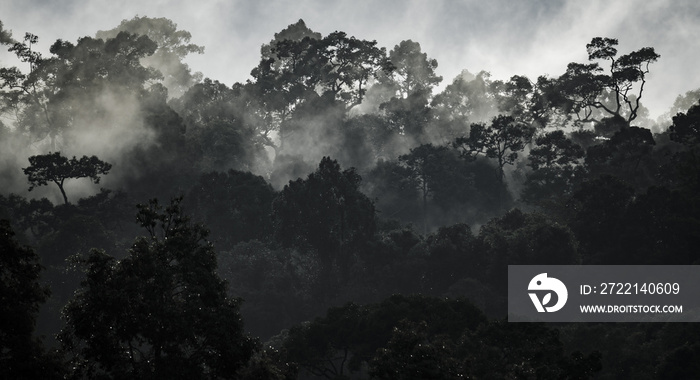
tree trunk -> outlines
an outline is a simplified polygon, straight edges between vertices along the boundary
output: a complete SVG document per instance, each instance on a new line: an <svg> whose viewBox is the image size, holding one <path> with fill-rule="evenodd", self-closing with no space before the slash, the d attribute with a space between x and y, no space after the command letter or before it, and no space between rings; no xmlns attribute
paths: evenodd
<svg viewBox="0 0 700 380"><path fill-rule="evenodd" d="M55 182L59 188L63 197L65 205L69 203L67 197L66 193L65 193L63 185L63 181L59 182Z"/></svg>
<svg viewBox="0 0 700 380"><path fill-rule="evenodd" d="M427 235L427 194L428 190L427 189L427 185L424 178L423 183L423 225L424 235Z"/></svg>

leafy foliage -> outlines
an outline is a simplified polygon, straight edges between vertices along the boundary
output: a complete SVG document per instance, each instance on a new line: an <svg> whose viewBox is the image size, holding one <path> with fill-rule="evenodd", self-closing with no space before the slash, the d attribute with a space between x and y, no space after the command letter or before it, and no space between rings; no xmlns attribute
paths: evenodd
<svg viewBox="0 0 700 380"><path fill-rule="evenodd" d="M180 208L180 199L176 199L163 209L155 199L147 205L140 205L137 220L148 233L148 237L137 238L125 259L116 260L102 251L94 251L77 261L85 268L86 277L75 299L67 305L64 312L66 325L60 336L65 350L71 353L76 376L83 377L125 378L132 377L168 378L185 376L189 378L234 378L237 370L247 362L255 345L254 341L243 333L238 307L240 301L226 297L225 283L216 274L216 257L212 246L206 241L207 231L202 226L191 224Z"/></svg>
<svg viewBox="0 0 700 380"><path fill-rule="evenodd" d="M642 101L651 66L659 57L652 47L618 55L616 39L596 37L586 46L589 62L569 64L561 76L532 79L518 74L502 80L464 71L437 94L437 64L412 40L401 41L388 53L374 41L359 39L338 31L323 36L300 20L279 32L262 49L250 81L228 85L192 72L183 59L204 50L171 20L137 16L93 37L52 43L49 56L37 52L38 37L30 32L17 42L0 24L0 43L7 47L22 67L0 67L0 182L8 184L0 198L0 242L4 236L2 275L1 377L61 377L67 370L73 378L238 378L290 379L315 375L330 378L695 378L698 355L696 328L683 325L541 325L504 323L507 264L698 264L700 236L697 90L688 92L657 125L651 125ZM31 188L55 182L62 192L65 205L15 194L21 161L32 155L26 170ZM68 178L88 178L96 183L110 171L109 189L69 204L63 185ZM67 302L61 349L69 360L63 369L58 356L46 354L37 335L57 332L59 310ZM187 193L163 208L155 201L139 207L138 226L131 226L129 206L140 200ZM90 156L70 159L49 151L96 152L117 167ZM66 268L76 264L86 270L82 285ZM243 331L243 317L248 331L270 340L263 348ZM213 231L187 220L183 206ZM39 285L39 262L46 266ZM36 247L36 255L17 241Z"/></svg>
<svg viewBox="0 0 700 380"><path fill-rule="evenodd" d="M670 133L673 140L689 145L697 145L700 141L700 103L694 105L685 113L679 113L673 117L673 123L669 128Z"/></svg>
<svg viewBox="0 0 700 380"><path fill-rule="evenodd" d="M352 169L342 171L338 163L325 156L320 163L318 169L304 180L291 181L282 191L273 204L273 214L276 240L284 246L310 250L319 255L322 276L320 285L324 292L332 291L338 278L347 278L351 264L360 247L373 235L375 227L375 211L373 203L359 191L361 177Z"/></svg>
<svg viewBox="0 0 700 380"><path fill-rule="evenodd" d="M426 321L424 326L430 335L446 335L456 339L466 330L474 330L485 318L472 304L462 300L443 300L416 295L412 296L395 295L379 303L362 306L354 304L329 309L325 317L318 318L311 323L297 326L290 330L283 347L287 360L293 360L311 374L328 378L333 378L359 371L363 362L368 363L374 356L378 349L389 343L395 328L400 326L403 320L415 323Z"/></svg>
<svg viewBox="0 0 700 380"><path fill-rule="evenodd" d="M568 113L574 114L578 122L597 121L606 116L614 116L621 117L628 123L636 119L641 112L641 100L649 71L650 64L655 62L660 57L652 47L646 47L621 56L617 55L618 39L595 37L586 46L590 61L602 60L609 62L608 74L604 74L605 69L596 62L588 64L576 63L570 63L567 67L565 74L554 80L554 86L548 86L548 95L555 105L561 107Z"/></svg>
<svg viewBox="0 0 700 380"><path fill-rule="evenodd" d="M44 352L42 343L32 336L35 326L37 313L40 305L46 301L50 294L48 287L40 285L39 278L42 267L39 263L39 258L32 248L20 245L15 238L15 234L7 220L0 219L0 289L0 378L60 378L61 372L57 359Z"/></svg>
<svg viewBox="0 0 700 380"><path fill-rule="evenodd" d="M490 127L482 123L472 124L468 137L459 137L454 142L454 146L461 150L463 157L470 158L480 154L497 160L497 165L499 178L503 181L505 174L504 169L505 165L513 165L518 156L518 152L522 151L527 143L529 143L535 132L533 128L521 122L516 121L513 117L500 115L492 120Z"/></svg>
<svg viewBox="0 0 700 380"><path fill-rule="evenodd" d="M84 156L78 160L75 156L70 160L66 157L62 156L60 152L45 154L29 157L30 166L22 170L28 177L30 185L29 192L36 187L46 185L50 182L55 183L59 188L67 205L68 201L64 188L64 180L72 178L90 178L94 184L99 184L100 180L100 175L106 175L112 167L111 164L101 161L95 156L88 157Z"/></svg>
<svg viewBox="0 0 700 380"><path fill-rule="evenodd" d="M571 195L575 187L584 177L586 170L582 163L585 153L581 147L566 137L563 131L557 130L535 138L536 146L532 148L528 157L528 165L533 169L527 175L522 193L522 197L526 202L541 205L550 209L556 208L556 205Z"/></svg>
<svg viewBox="0 0 700 380"><path fill-rule="evenodd" d="M200 54L204 53L204 47L190 43L191 35L188 31L177 29L177 24L166 18L135 17L129 20L122 20L119 26L111 30L96 32L96 38L105 40L116 37L121 31L139 35L146 36L156 44L157 48L152 54L141 61L145 67L152 67L160 71L164 79L164 85L169 91L169 95L173 97L179 97L191 86L201 79L202 73L192 73L188 65L181 61L188 55L195 53Z"/></svg>

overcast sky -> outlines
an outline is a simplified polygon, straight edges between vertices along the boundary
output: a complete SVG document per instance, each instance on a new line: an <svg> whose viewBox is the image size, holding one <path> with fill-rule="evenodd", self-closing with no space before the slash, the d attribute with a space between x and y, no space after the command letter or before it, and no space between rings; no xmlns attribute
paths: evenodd
<svg viewBox="0 0 700 380"><path fill-rule="evenodd" d="M700 2L696 0L528 0L398 1L329 0L261 1L243 0L191 1L140 0L136 1L89 0L0 0L0 21L19 39L28 31L39 35L43 49L59 38L73 42L80 36L93 36L97 31L115 28L121 21L136 16L167 17L192 34L194 43L205 46L205 54L187 59L193 69L229 85L249 78L250 70L259 62L259 46L270 41L275 33L302 18L310 29L325 34L338 30L361 39L375 40L388 51L401 41L408 39L419 42L426 53L439 61L438 73L444 77L443 87L465 68L474 73L486 69L497 79L506 79L515 74L526 75L533 80L541 74L557 76L564 72L567 62L587 60L585 45L595 36L619 38L621 54L647 46L654 47L662 58L654 65L643 100L654 118L669 109L677 95L700 87ZM11 63L4 54L0 65Z"/></svg>

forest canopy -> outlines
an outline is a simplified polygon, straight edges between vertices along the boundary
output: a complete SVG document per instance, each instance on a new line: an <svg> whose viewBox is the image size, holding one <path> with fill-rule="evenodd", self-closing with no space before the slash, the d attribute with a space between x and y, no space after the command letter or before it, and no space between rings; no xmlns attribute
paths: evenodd
<svg viewBox="0 0 700 380"><path fill-rule="evenodd" d="M487 70L444 79L436 73L439 63L409 38L390 48L337 31L323 35L299 20L269 37L247 81L228 84L189 69L186 56L205 53L174 20L138 16L74 41L54 40L48 54L37 51L38 35L17 36L0 26L0 45L16 57L15 63L0 66L0 195L1 286L0 377L31 378L39 368L45 378L243 378L256 379L329 378L693 378L700 373L692 364L700 361L699 327L683 324L510 324L505 322L508 264L591 264L690 265L700 263L700 90L680 95L669 117L651 120L644 104L656 62L663 59L652 46L619 52L617 38L593 36L587 45L566 47L588 53L586 62L571 62L562 73L531 78L515 73L507 80L493 79Z"/></svg>

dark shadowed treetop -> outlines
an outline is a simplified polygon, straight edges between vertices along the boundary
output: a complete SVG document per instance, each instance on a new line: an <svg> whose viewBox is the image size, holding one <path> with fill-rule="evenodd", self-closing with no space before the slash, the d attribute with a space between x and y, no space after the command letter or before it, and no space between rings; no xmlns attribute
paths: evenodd
<svg viewBox="0 0 700 380"><path fill-rule="evenodd" d="M313 322L293 327L284 343L287 359L297 362L304 369L314 375L331 379L346 378L358 371L371 360L381 347L386 347L397 327L401 326L403 321L424 322L426 327L425 331L433 336L440 335L457 340L463 333L474 330L487 319L481 311L468 301L427 297L423 295L413 295L407 296L396 294L378 303L359 306L353 302L340 307L329 308L325 316L316 318ZM421 377L414 378L442 378L440 377ZM423 358L414 358L413 361L419 361Z"/></svg>
<svg viewBox="0 0 700 380"><path fill-rule="evenodd" d="M578 145L566 137L563 131L557 130L540 136L535 139L535 146L531 148L527 163L533 170L527 174L521 195L523 200L530 203L549 207L553 198L558 199L571 195L575 184L583 179L586 172L583 165L585 151Z"/></svg>
<svg viewBox="0 0 700 380"><path fill-rule="evenodd" d="M40 285L40 273L43 269L39 262L39 256L30 248L19 244L8 220L0 219L0 379L61 378L57 375L56 368L50 362L50 358L43 355L41 343L33 337L37 314L40 306L48 297L50 293L48 287Z"/></svg>
<svg viewBox="0 0 700 380"><path fill-rule="evenodd" d="M264 178L248 172L230 170L226 173L214 172L203 174L190 191L186 201L188 205L192 206L194 215L208 221L211 230L213 239L220 250L228 250L241 241L248 241L252 239L263 241L271 235L272 230L271 211L271 205L276 193Z"/></svg>
<svg viewBox="0 0 700 380"><path fill-rule="evenodd" d="M319 40L322 39L321 33L315 32L307 27L303 19L299 19L296 23L290 25L286 28L274 35L274 39L267 44L262 45L261 50L261 55L263 59L268 58L268 59L273 57L273 51L279 43L286 40L295 41L300 41L307 37L311 39Z"/></svg>
<svg viewBox="0 0 700 380"><path fill-rule="evenodd" d="M0 358L4 359L5 351L9 345L19 343L12 340L23 334L30 336L34 326L34 315L38 310L39 304L44 302L50 293L48 288L40 286L38 281L42 267L39 263L39 258L31 248L20 245L8 220L0 219L0 264L0 295L3 302L0 302L0 325L0 344L2 348Z"/></svg>
<svg viewBox="0 0 700 380"><path fill-rule="evenodd" d="M700 143L700 102L698 102L685 113L679 113L673 117L673 123L669 129L671 133L671 139L688 145L694 145Z"/></svg>
<svg viewBox="0 0 700 380"><path fill-rule="evenodd" d="M178 197L164 207L155 200L140 206L136 221L149 233L147 237L137 238L124 259L118 260L102 251L94 250L86 257L76 259L85 269L85 277L75 297L65 308L66 325L60 336L61 341L71 358L77 377L126 379L133 378L172 379L177 378L200 379L225 379L236 378L236 371L248 361L256 342L245 334L239 310L240 300L228 298L225 283L216 273L217 263L215 250L207 240L208 231L201 225L192 223L183 212Z"/></svg>
<svg viewBox="0 0 700 380"><path fill-rule="evenodd" d="M407 154L399 156L399 162L407 171L408 178L405 179L406 184L412 184L418 190L419 194L422 198L423 216L423 233L427 234L428 230L428 223L427 219L428 207L427 203L429 198L433 197L436 191L445 185L447 177L458 177L449 169L454 168L453 154L446 146L434 146L431 144L425 144L414 148Z"/></svg>
<svg viewBox="0 0 700 380"><path fill-rule="evenodd" d="M276 237L283 245L302 248L310 248L328 254L353 241L367 239L374 233L375 213L374 205L359 189L361 178L354 169L341 170L339 163L325 156L314 173L309 174L307 178L289 182L284 188L273 204L273 213L275 220Z"/></svg>
<svg viewBox="0 0 700 380"><path fill-rule="evenodd" d="M228 168L244 169L249 170L254 166L254 161L262 146L274 144L269 135L269 130L260 129L258 123L249 122L249 110L246 104L246 97L241 94L241 88L229 88L225 84L207 79L190 87L181 97L170 102L173 108L183 117L186 127L186 135L187 143L196 154L198 166L202 172L214 170L224 170Z"/></svg>
<svg viewBox="0 0 700 380"><path fill-rule="evenodd" d="M307 27L303 19L299 19L296 23L290 25L278 33L275 33L273 41L292 40L300 40L306 37L309 37L315 39L321 39L322 35L319 33L313 31Z"/></svg>
<svg viewBox="0 0 700 380"><path fill-rule="evenodd" d="M418 323L402 320L392 331L391 339L387 342L385 347L378 349L376 354L370 363L369 372L374 379L445 379L457 379L463 377L460 365L460 361L455 354L455 345L450 340L443 336L429 336L427 322L422 321Z"/></svg>

